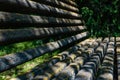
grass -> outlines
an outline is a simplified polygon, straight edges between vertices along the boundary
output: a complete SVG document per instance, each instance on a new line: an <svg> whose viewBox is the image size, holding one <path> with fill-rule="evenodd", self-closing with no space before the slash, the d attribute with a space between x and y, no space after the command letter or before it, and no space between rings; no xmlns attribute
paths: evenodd
<svg viewBox="0 0 120 80"><path fill-rule="evenodd" d="M7 54L19 52L27 49L33 48L39 46L43 44L43 41L42 40L39 40L35 41L31 41L19 43L7 45L8 46L0 46L0 56L3 56Z"/></svg>
<svg viewBox="0 0 120 80"><path fill-rule="evenodd" d="M18 66L14 68L9 70L2 73L0 73L0 80L10 80L8 79L13 78L24 73L28 72L33 68L39 64L39 65L51 59L52 56L53 58L53 56L58 54L60 51L58 50L55 51L50 53L46 53L46 54L39 57L23 64ZM42 40L38 40L36 41L31 41L19 43L13 44L6 46L1 46L0 49L0 56L4 56L4 55L18 52L28 49L29 49L39 46L43 44L43 41ZM53 40L48 41L50 42Z"/></svg>
<svg viewBox="0 0 120 80"><path fill-rule="evenodd" d="M56 54L60 52L58 51L57 51L50 53L46 53L46 54L42 56L30 61L18 66L10 70L4 72L0 74L0 80L2 79L5 80L9 80L11 78L17 77L17 76L25 73L28 72L35 67L35 66L40 65L45 62L50 60L53 56L58 55Z"/></svg>

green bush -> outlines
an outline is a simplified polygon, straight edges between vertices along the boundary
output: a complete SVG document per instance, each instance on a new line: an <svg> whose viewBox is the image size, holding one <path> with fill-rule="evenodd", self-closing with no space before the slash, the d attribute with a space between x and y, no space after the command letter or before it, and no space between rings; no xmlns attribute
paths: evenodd
<svg viewBox="0 0 120 80"><path fill-rule="evenodd" d="M95 37L104 36L102 37L109 36L120 36L120 32L119 34L120 28L120 18L119 20L120 14L119 16L120 12L119 10L120 6L120 1L118 0L110 0L112 1L106 0L77 0L77 2L79 6L80 12L83 16L84 21L85 19L86 26L87 26L89 31L91 32L91 36L97 36Z"/></svg>

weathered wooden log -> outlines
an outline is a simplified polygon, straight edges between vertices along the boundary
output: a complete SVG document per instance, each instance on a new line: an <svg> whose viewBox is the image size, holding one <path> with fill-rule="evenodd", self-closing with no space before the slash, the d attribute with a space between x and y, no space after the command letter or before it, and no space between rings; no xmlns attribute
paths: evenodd
<svg viewBox="0 0 120 80"><path fill-rule="evenodd" d="M116 37L116 42L120 42L120 37Z"/></svg>
<svg viewBox="0 0 120 80"><path fill-rule="evenodd" d="M53 7L43 4L38 3L33 1L27 0L19 0L15 1L9 0L0 0L0 5L1 3L0 8L1 6L0 10L2 11L6 11L18 13L31 14L35 14L45 16L61 17L64 18L75 18L80 19L80 15L76 13L68 11L54 7Z"/></svg>
<svg viewBox="0 0 120 80"><path fill-rule="evenodd" d="M111 42L108 44L108 47L106 52L106 54L102 64L100 68L99 71L98 71L99 73L98 74L97 80L113 80L114 79L114 76L113 76L114 75L114 54L115 54L115 45L111 45ZM114 41L113 39L112 41ZM114 42L112 44L114 44ZM110 40L111 41L111 40Z"/></svg>
<svg viewBox="0 0 120 80"><path fill-rule="evenodd" d="M77 25L77 26L82 24L82 21L81 20L73 19L58 18L50 17L39 16L29 15L18 14L14 13L0 12L0 28L10 28L8 27L12 28L16 28L31 27L37 27L38 25L38 27L42 26L46 27L53 26L59 26L57 25L61 26L65 25L63 26L69 26L67 25L71 26L69 25L73 26L71 25Z"/></svg>
<svg viewBox="0 0 120 80"><path fill-rule="evenodd" d="M37 39L41 39L47 37L56 36L61 34L65 35L64 34L76 33L81 32L86 29L85 28L84 26L75 26L73 27L59 27L51 28L53 27L47 28L37 28L23 29L1 29L0 32L0 45L3 45L13 43L25 41L28 41Z"/></svg>
<svg viewBox="0 0 120 80"><path fill-rule="evenodd" d="M60 70L61 71L68 65L72 62L73 62L73 61L77 56L76 54L76 57L74 53L72 53L68 58L62 61L58 62L57 63L46 70L45 69L44 73L39 75L39 74L32 79L40 79L44 80L45 79L49 80L55 76L55 75L59 74Z"/></svg>
<svg viewBox="0 0 120 80"><path fill-rule="evenodd" d="M97 71L102 59L104 58L104 56L100 56L101 54L105 54L103 50L104 49L100 43L100 46L95 50L98 50L94 53L93 54L89 61L85 63L85 64L82 68L78 73L76 76L75 80L93 80L95 76L95 74ZM106 42L106 46L105 49L107 47L107 43Z"/></svg>
<svg viewBox="0 0 120 80"><path fill-rule="evenodd" d="M62 79L70 80L74 80L77 73L80 69L81 65L82 67L84 63L90 56L90 54L91 56L93 52L94 54L94 48L98 46L97 44L96 46L92 48L88 48L88 49L83 51L81 54L81 56L77 57L74 61L73 63L72 63L60 72L58 76L57 74L56 80L64 80ZM93 46L88 46L91 47ZM91 44L90 42L89 44ZM87 52L88 51L90 52Z"/></svg>
<svg viewBox="0 0 120 80"><path fill-rule="evenodd" d="M59 0L61 1L71 5L75 7L78 7L74 1L68 0Z"/></svg>
<svg viewBox="0 0 120 80"><path fill-rule="evenodd" d="M74 80L75 75L80 68L81 64L82 66L84 62L84 57L77 57L74 62L75 63L72 63L61 71L59 75L55 78L57 78L57 80L65 80L63 79L68 80Z"/></svg>
<svg viewBox="0 0 120 80"><path fill-rule="evenodd" d="M61 1L57 0L32 0L34 1L45 4L55 7L63 9L70 11L72 11L78 13L79 11L79 9L75 7Z"/></svg>
<svg viewBox="0 0 120 80"><path fill-rule="evenodd" d="M50 52L62 47L67 45L68 44L72 43L86 37L87 35L88 37L88 33L87 32L83 32L85 33L78 34L74 36L69 37L61 40L59 40L55 42L51 42L45 45L38 47L34 49L27 50L23 52L19 52L14 54L10 54L2 57L0 59L0 66L1 64L0 68L0 72L4 71L5 70L9 69L25 62L40 56L44 54L45 53Z"/></svg>
<svg viewBox="0 0 120 80"><path fill-rule="evenodd" d="M44 69L45 71L48 67L49 68L58 62L64 60L71 54L76 52L76 50L77 52L80 47L81 49L81 44L86 42L90 39L87 39L83 41L72 47L67 50L60 53L56 56L55 56L49 61L44 63L44 64L36 66L35 69L34 69L31 71L25 74L18 76L18 79L22 80L26 80L31 78L29 76L30 74L32 78L37 75L41 73L44 73ZM93 41L92 39L91 42Z"/></svg>
<svg viewBox="0 0 120 80"><path fill-rule="evenodd" d="M117 42L116 43L116 49L117 61L117 68L118 76L118 80L120 80L120 38L116 38Z"/></svg>

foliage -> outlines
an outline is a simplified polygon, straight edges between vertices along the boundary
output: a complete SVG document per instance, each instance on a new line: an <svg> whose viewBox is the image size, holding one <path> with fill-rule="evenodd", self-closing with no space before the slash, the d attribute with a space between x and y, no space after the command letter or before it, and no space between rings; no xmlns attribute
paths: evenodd
<svg viewBox="0 0 120 80"><path fill-rule="evenodd" d="M77 0L77 2L79 6L81 12L86 23L86 25L90 31L91 32L91 36L97 36L95 37L102 36L102 37L109 36L120 36L120 32L119 34L120 28L120 18L119 20L120 14L119 16L120 12L119 10L120 6L120 1L118 0L110 0L112 1L106 0Z"/></svg>
<svg viewBox="0 0 120 80"><path fill-rule="evenodd" d="M12 44L5 46L0 46L0 56L1 56L12 53L19 52L23 50L24 50L36 47L37 46L39 46L43 44L43 41L41 40L36 40L34 41L30 41L24 42L13 44Z"/></svg>

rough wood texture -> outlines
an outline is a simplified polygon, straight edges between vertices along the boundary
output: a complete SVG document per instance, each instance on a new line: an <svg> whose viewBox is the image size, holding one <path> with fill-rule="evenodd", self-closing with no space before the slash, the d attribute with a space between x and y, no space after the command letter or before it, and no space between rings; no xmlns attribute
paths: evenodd
<svg viewBox="0 0 120 80"><path fill-rule="evenodd" d="M78 5L73 1L65 0L66 1L52 0L45 0L47 1L41 0L42 1L34 0L0 0L0 41L0 45L3 45L15 43L25 41L37 39L39 39L51 37L57 37L58 35L62 36L65 34L70 34L69 36L63 39L48 43L36 48L30 49L25 51L7 55L3 56L0 57L0 72L1 72L26 62L42 55L48 52L50 52L63 47L74 43L89 36L88 32L86 31L85 33L86 28L84 26L84 22L81 18L81 15L79 14L79 10L76 6ZM56 63L57 59L61 59L63 56L64 55L59 55L56 60L56 58L51 62L54 64ZM70 60L75 58L77 56L72 54L71 53L71 58ZM48 64L51 65L51 64L52 63Z"/></svg>
<svg viewBox="0 0 120 80"><path fill-rule="evenodd" d="M43 4L38 3L33 1L27 0L0 0L0 5L1 3L0 8L1 6L0 10L5 11L14 12L28 14L35 14L47 16L59 17L66 18L73 18L80 19L80 15L76 13L68 11L54 7L53 7Z"/></svg>
<svg viewBox="0 0 120 80"><path fill-rule="evenodd" d="M71 5L75 7L78 7L78 5L76 5L76 3L74 1L70 0L59 0L61 1Z"/></svg>
<svg viewBox="0 0 120 80"><path fill-rule="evenodd" d="M70 26L75 25L81 25L82 23L82 21L81 20L71 19L60 18L48 17L41 16L27 15L18 14L12 13L0 12L0 28L9 28L9 27L13 28L11 27L16 28L31 27L33 27L38 26L38 27L42 26L46 27L45 26L47 27L52 26L59 26L57 25L61 26L65 25L63 26L67 26L70 25L68 26L72 25Z"/></svg>
<svg viewBox="0 0 120 80"><path fill-rule="evenodd" d="M83 32L85 33L78 34L74 36L69 37L61 40L59 40L55 42L51 42L45 45L38 47L34 49L27 50L23 52L21 52L14 54L7 55L0 58L0 64L1 64L0 68L0 72L1 72L8 69L16 66L30 60L40 56L44 54L45 53L50 52L57 49L65 46L69 44L79 40L88 36L88 33L87 32Z"/></svg>
<svg viewBox="0 0 120 80"><path fill-rule="evenodd" d="M54 57L49 61L44 63L44 64L36 66L35 69L34 69L28 73L21 75L18 77L19 79L24 80L31 79L28 77L30 74L33 79L35 75L36 76L41 73L44 73L44 69L45 70L51 66L55 65L57 62L65 60L67 58L68 58L69 55L76 52L78 49L79 51L79 47L80 49L83 42L84 43L90 40L88 39L87 39L83 41L70 48L69 49L64 51L60 53L56 56L52 56Z"/></svg>
<svg viewBox="0 0 120 80"><path fill-rule="evenodd" d="M114 49L115 51L114 47L115 49L114 44L112 45L108 44L108 48L104 59L101 67L100 68L98 75L99 73L99 75L97 79L98 80L111 80L115 79L113 78L114 72L113 73L114 69L114 56L115 52Z"/></svg>
<svg viewBox="0 0 120 80"><path fill-rule="evenodd" d="M84 26L75 26L73 27L58 27L52 28L54 27L44 28L37 28L23 29L6 29L0 30L0 45L3 45L13 43L31 40L37 39L41 39L47 37L56 36L61 34L64 35L65 34L78 33L86 29Z"/></svg>
<svg viewBox="0 0 120 80"><path fill-rule="evenodd" d="M93 49L92 51L87 53L86 50L90 51L91 50L91 48L87 48L87 49L82 51L80 56L77 57L73 62L74 63L72 63L62 70L59 74L59 76L58 74L56 78L58 79L56 80L64 80L62 79L70 80L74 80L76 75L79 70L80 70L81 66L83 66L85 62L90 56L90 55L94 53L94 49L94 48L98 46L97 44L96 46L92 48ZM87 43L90 44L94 42L92 42ZM81 46L81 48L83 47L85 46ZM89 46L92 47L92 46L93 45Z"/></svg>
<svg viewBox="0 0 120 80"><path fill-rule="evenodd" d="M75 80L93 80L95 76L95 73L97 73L98 68L101 63L101 62L104 57L104 56L101 55L105 55L104 49L107 47L107 43L106 42L105 47L104 46L103 48L101 43L100 46L94 51L96 52L91 55L93 56L91 56L89 61L85 63L85 66L84 64L82 68L77 74Z"/></svg>
<svg viewBox="0 0 120 80"><path fill-rule="evenodd" d="M62 39L47 43L44 44L35 48L3 56L0 56L0 72L2 72L12 68L29 61L32 60L49 52L56 51L54 50L60 49L65 47L69 48L64 51L61 51L58 55L53 57L48 61L40 65L39 64L36 66L30 71L17 77L16 80L114 80L112 79L119 80L120 78L120 37L110 37L102 38L104 37L96 38L92 39L92 38L85 40L84 39L88 38L89 34L85 26L85 24L81 17L82 17L79 13L79 6L74 2L77 0L0 0L0 46L5 45L11 44L19 42L26 41L41 39L51 37L56 37L60 36L62 38L63 35L68 36ZM82 41L81 43L77 44L79 42L77 41Z"/></svg>
<svg viewBox="0 0 120 80"><path fill-rule="evenodd" d="M117 68L118 74L118 80L120 80L120 37L118 38L116 38L116 42L117 40L116 44L116 48L117 60L117 66L118 70Z"/></svg>
<svg viewBox="0 0 120 80"><path fill-rule="evenodd" d="M79 11L79 9L75 7L63 2L59 0L60 1L54 0L32 0L34 1L45 4L55 7L63 9L74 12L78 13Z"/></svg>

